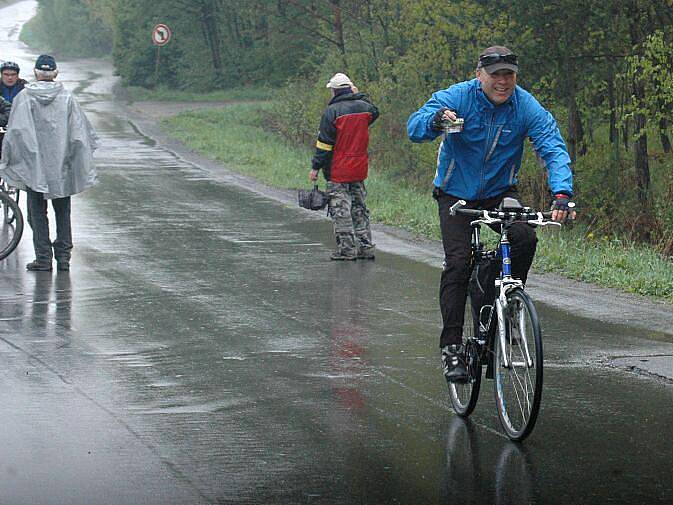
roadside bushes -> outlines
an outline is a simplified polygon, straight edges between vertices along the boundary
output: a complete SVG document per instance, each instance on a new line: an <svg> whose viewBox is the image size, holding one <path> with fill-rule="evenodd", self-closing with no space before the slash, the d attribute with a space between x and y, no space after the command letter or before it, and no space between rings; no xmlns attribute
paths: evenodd
<svg viewBox="0 0 673 505"><path fill-rule="evenodd" d="M62 56L81 56L92 57L108 55L112 47L112 34L110 29L99 19L93 16L85 2L81 0L52 0L48 1L40 0L38 4L37 15L25 25L21 35L21 40L42 52L53 52Z"/></svg>

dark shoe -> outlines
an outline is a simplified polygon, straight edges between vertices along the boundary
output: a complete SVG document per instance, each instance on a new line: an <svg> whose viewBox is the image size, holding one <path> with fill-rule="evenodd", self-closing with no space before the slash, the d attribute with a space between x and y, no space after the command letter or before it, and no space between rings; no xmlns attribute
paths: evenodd
<svg viewBox="0 0 673 505"><path fill-rule="evenodd" d="M52 271L52 266L51 262L48 263L40 262L36 260L32 262L31 262L26 265L26 269L29 271Z"/></svg>
<svg viewBox="0 0 673 505"><path fill-rule="evenodd" d="M463 348L459 345L450 345L442 348L441 353L441 358L443 370L445 377L448 382L459 383L464 383L468 381L468 376Z"/></svg>
<svg viewBox="0 0 673 505"><path fill-rule="evenodd" d="M372 247L373 248L368 248L360 249L358 252L357 259L370 260L374 260L375 258L374 248Z"/></svg>
<svg viewBox="0 0 673 505"><path fill-rule="evenodd" d="M339 252L334 252L330 257L331 260L336 261L353 261L357 259L357 255L353 254L346 254Z"/></svg>
<svg viewBox="0 0 673 505"><path fill-rule="evenodd" d="M64 272L70 271L70 266L69 262L57 262L57 270L60 271L66 271Z"/></svg>

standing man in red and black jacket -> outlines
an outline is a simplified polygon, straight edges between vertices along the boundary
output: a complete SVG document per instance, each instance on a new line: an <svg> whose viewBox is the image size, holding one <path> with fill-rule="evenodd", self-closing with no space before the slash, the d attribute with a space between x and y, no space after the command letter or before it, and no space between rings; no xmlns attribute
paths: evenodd
<svg viewBox="0 0 673 505"><path fill-rule="evenodd" d="M316 181L321 168L326 179L329 198L329 214L333 221L337 249L329 258L337 260L374 259L374 245L372 241L369 219L369 212L365 205L366 191L364 182L368 173L368 149L369 137L368 128L378 117L379 111L369 100L365 94L359 92L350 79L344 73L336 73L327 84L333 96L321 119L319 134L309 176L311 181Z"/></svg>

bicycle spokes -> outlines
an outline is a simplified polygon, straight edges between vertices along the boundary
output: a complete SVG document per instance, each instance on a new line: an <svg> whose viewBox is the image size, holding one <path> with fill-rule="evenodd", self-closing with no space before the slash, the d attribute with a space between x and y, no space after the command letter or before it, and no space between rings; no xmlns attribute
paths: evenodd
<svg viewBox="0 0 673 505"><path fill-rule="evenodd" d="M542 383L542 357L541 338L538 321L532 303L523 292L517 292L508 297L507 307L504 311L505 329L505 338L499 340L496 355L496 398L500 416L503 426L511 438L520 440L530 432L535 421L539 407Z"/></svg>

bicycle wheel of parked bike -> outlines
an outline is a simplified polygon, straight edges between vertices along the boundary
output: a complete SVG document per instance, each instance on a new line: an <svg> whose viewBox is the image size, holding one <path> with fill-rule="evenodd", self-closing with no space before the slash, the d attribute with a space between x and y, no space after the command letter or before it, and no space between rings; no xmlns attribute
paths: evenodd
<svg viewBox="0 0 673 505"><path fill-rule="evenodd" d="M16 203L18 207L20 197L20 191L17 189L13 189L13 192L9 192L10 195ZM9 223L13 223L16 218L16 214L12 213L7 218Z"/></svg>
<svg viewBox="0 0 673 505"><path fill-rule="evenodd" d="M22 236L24 223L21 211L17 203L11 196L0 190L0 205L2 208L2 221L0 224L0 260L5 258L15 250Z"/></svg>
<svg viewBox="0 0 673 505"><path fill-rule="evenodd" d="M519 289L511 292L507 297L508 304L505 310L505 325L506 335L504 348L497 332L495 340L495 395L497 408L501 424L511 440L522 440L528 436L534 427L539 411L542 392L543 376L543 356L541 330L538 317L534 305L526 293ZM505 366L505 356L508 362Z"/></svg>
<svg viewBox="0 0 673 505"><path fill-rule="evenodd" d="M468 371L468 381L465 383L448 383L449 395L453 410L459 415L463 417L469 416L475 408L478 398L480 389L482 374L482 367L478 348L474 340L475 332L477 325L477 315L473 313L471 299L469 293L466 302L464 323L463 328L463 345L465 349L467 367Z"/></svg>
<svg viewBox="0 0 673 505"><path fill-rule="evenodd" d="M19 199L20 191L15 188L10 188L5 181L0 179L0 190L6 193L15 200L18 205ZM3 206L3 219L8 223L12 223L16 217L15 213L8 212L8 208ZM0 142L2 137L0 136Z"/></svg>

